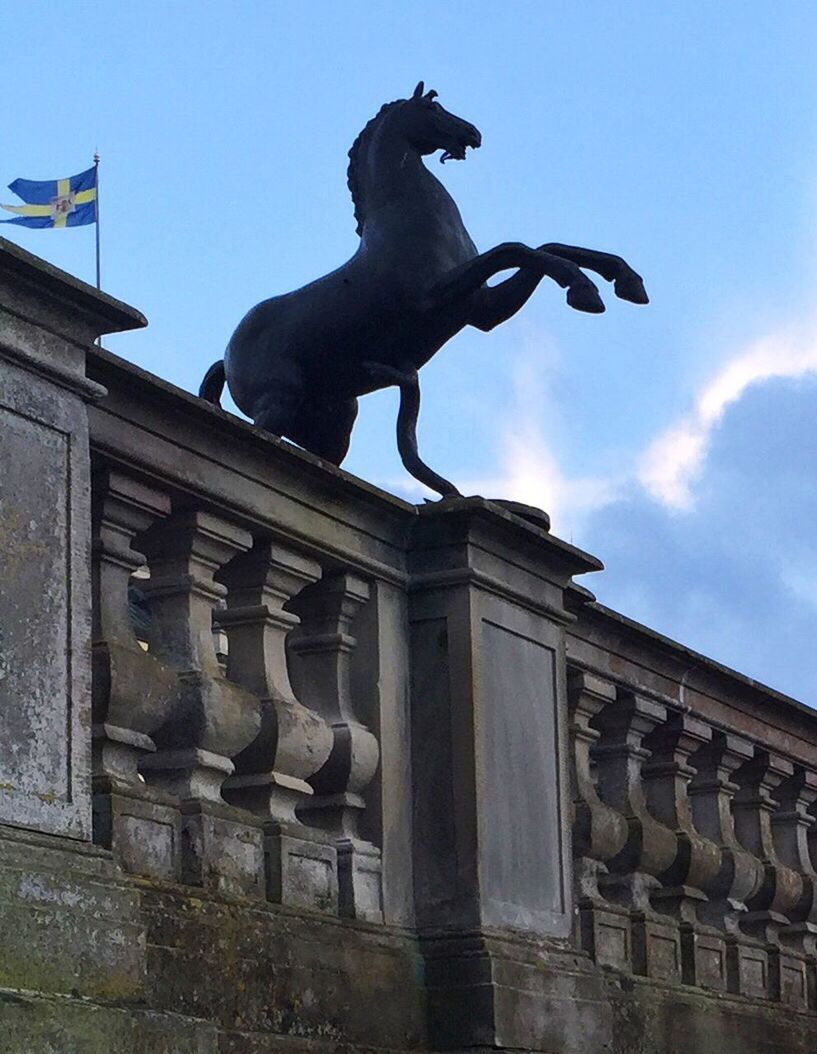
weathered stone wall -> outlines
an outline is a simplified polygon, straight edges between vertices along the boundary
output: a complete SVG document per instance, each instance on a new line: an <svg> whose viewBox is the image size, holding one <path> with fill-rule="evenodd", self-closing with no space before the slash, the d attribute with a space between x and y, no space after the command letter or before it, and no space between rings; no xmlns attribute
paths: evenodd
<svg viewBox="0 0 817 1054"><path fill-rule="evenodd" d="M391 497L91 346L96 334L143 324L138 314L0 241L0 410L5 471L0 481L0 729L0 1053L266 1054L275 1051L497 1048L546 1052L804 1054L817 1046L817 714L604 609L572 581L600 563L492 502L470 497L418 508Z"/></svg>

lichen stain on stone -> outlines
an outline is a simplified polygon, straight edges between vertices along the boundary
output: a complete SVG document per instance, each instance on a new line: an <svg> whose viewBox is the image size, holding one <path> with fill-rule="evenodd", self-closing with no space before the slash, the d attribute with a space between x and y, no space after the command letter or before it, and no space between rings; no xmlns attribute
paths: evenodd
<svg viewBox="0 0 817 1054"><path fill-rule="evenodd" d="M22 517L18 509L12 508L7 510L2 507L4 503L0 502L0 547L5 555L7 574L19 566L25 566L32 560L37 558L43 546L31 536L31 532L25 530L23 526Z"/></svg>
<svg viewBox="0 0 817 1054"><path fill-rule="evenodd" d="M40 877L29 874L21 877L18 887L18 895L25 900L45 903L58 904L69 907L80 907L84 905L85 899L81 893L52 885L48 883Z"/></svg>

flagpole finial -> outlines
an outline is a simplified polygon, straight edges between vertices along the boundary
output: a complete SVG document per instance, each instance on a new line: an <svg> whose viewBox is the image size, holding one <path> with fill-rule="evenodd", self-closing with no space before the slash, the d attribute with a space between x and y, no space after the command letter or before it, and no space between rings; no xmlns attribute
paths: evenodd
<svg viewBox="0 0 817 1054"><path fill-rule="evenodd" d="M96 150L93 156L93 161L95 165L98 165L100 161L100 156Z"/></svg>

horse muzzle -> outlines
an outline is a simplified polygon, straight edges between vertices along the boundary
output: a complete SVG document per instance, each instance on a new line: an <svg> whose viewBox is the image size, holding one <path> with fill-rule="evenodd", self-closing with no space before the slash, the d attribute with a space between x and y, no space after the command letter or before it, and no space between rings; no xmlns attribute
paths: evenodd
<svg viewBox="0 0 817 1054"><path fill-rule="evenodd" d="M449 146L444 151L440 158L442 164L451 159L460 160L464 160L466 155L466 149L470 147L475 150L481 146L481 135L477 128L471 125L467 125L464 132Z"/></svg>

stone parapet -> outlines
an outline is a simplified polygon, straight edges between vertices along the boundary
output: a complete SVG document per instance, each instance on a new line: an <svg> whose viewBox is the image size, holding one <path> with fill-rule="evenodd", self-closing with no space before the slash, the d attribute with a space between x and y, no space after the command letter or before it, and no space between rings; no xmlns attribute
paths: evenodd
<svg viewBox="0 0 817 1054"><path fill-rule="evenodd" d="M601 568L598 560L549 534L541 517L476 496L417 506L399 500L91 345L98 333L143 324L140 315L0 240L0 401L7 469L0 483L5 589L0 597L0 731L0 1050L133 1054L269 1054L273 1051L485 1049L632 1054L810 1052L817 1044L817 714L598 606L573 578Z"/></svg>
<svg viewBox="0 0 817 1054"><path fill-rule="evenodd" d="M578 856L575 877L580 916L579 943L596 962L633 974L780 1005L806 1014L817 1012L817 957L815 953L815 878L817 758L817 714L592 602L586 591L572 590L572 607L578 618L568 630L567 650L572 711L585 719L574 721L574 833ZM625 823L629 837L614 856L610 845Z"/></svg>

